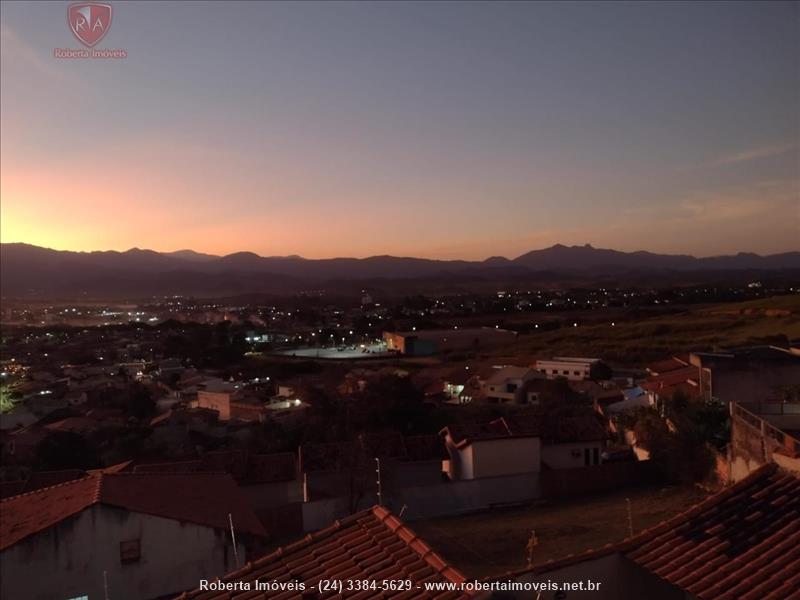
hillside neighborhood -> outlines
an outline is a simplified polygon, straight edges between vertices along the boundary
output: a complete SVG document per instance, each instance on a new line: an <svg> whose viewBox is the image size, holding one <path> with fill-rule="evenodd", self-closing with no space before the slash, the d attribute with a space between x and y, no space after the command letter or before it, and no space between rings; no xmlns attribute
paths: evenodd
<svg viewBox="0 0 800 600"><path fill-rule="evenodd" d="M694 543L711 550L715 539L738 539L728 560L766 548L797 548L800 472L800 350L796 344L766 344L676 353L643 365L613 366L600 357L542 356L524 364L497 363L485 357L510 339L512 349L520 333L491 328L386 332L386 349L373 356L310 361L279 350L260 376L245 362L230 368L199 368L168 339L151 352L146 329L106 329L91 362L56 366L46 354L3 357L4 389L14 408L2 413L2 594L9 597L100 596L110 589L114 598L208 597L198 582L292 582L314 590L324 580L403 580L410 598L432 581L456 585L441 597L494 597L506 588L465 587L467 581L519 582L518 589L555 578L604 584L593 597L741 597L769 591L774 598L788 598L783 580L736 570L709 580L684 560ZM561 506L622 490L661 485L700 485L707 495L698 506L675 506L664 521L583 554L537 565L533 545L526 568L520 546L517 570L478 578L450 563L412 530L416 521L428 529L456 517L528 507L535 522L536 506ZM8 339L17 349L40 342L30 335ZM58 570L60 577L36 580L35 571ZM727 516L706 524L705 512ZM234 342L228 337L212 342L224 348ZM773 508L759 511L755 499ZM745 524L764 534L748 535Z"/></svg>

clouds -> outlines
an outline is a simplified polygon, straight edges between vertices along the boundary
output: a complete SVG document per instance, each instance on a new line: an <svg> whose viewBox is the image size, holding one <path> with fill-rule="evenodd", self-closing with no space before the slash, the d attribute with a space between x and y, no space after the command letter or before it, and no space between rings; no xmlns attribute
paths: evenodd
<svg viewBox="0 0 800 600"><path fill-rule="evenodd" d="M789 143L777 144L755 148L726 155L720 157L710 163L711 166L721 166L730 165L779 156L789 152L798 150L798 143Z"/></svg>

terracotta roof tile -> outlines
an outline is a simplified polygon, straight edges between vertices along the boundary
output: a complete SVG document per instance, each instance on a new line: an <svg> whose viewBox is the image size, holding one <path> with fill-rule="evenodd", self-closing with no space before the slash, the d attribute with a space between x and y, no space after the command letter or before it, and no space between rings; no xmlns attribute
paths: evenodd
<svg viewBox="0 0 800 600"><path fill-rule="evenodd" d="M636 563L701 600L797 599L800 580L800 478L771 464L759 469L743 480L715 494L673 518L622 542L556 561L552 561L518 573L532 572L543 573L618 551Z"/></svg>
<svg viewBox="0 0 800 600"><path fill-rule="evenodd" d="M375 507L343 519L290 545L283 547L235 572L227 575L221 580L227 582L247 582L275 580L284 581L303 581L309 586L316 584L319 579L366 579L378 581L385 579L409 579L418 584L424 581L465 582L465 577L435 553L396 517L383 507ZM224 600L268 597L264 592L203 592L196 590L180 595L181 599ZM362 594L347 594L348 599L385 597L400 598L446 598L456 596L451 593L432 593L428 595L415 589L411 594L387 592L383 594L370 590ZM299 598L297 591L279 595L270 593L269 598Z"/></svg>
<svg viewBox="0 0 800 600"><path fill-rule="evenodd" d="M266 533L246 500L228 475L208 473L173 475L118 473L101 473L4 499L0 505L3 517L0 521L0 550L5 549L30 536L45 530L98 503L141 513L227 530L229 526L228 515L232 515L235 529L243 533L262 536Z"/></svg>

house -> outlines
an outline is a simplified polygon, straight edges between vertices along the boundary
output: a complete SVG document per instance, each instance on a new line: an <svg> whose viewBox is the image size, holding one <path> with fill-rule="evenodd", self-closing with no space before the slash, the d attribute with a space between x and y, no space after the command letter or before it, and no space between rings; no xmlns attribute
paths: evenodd
<svg viewBox="0 0 800 600"><path fill-rule="evenodd" d="M572 380L568 382L571 389L585 396L591 400L593 405L600 408L623 401L625 398L622 390L610 381L604 381L600 383L590 380Z"/></svg>
<svg viewBox="0 0 800 600"><path fill-rule="evenodd" d="M366 589L343 591L342 596L355 598L398 597L452 598L458 595L452 591L419 591L424 584L447 583L458 585L466 581L466 577L445 561L408 527L384 507L376 506L336 521L331 525L308 535L299 541L281 548L223 577L220 583L215 585L215 573L199 574L200 586L195 583L192 591L181 594L177 600L201 599L208 600L242 600L256 597L283 598L322 597L316 589L320 581L364 582ZM382 593L368 586L381 585L385 580L404 587Z"/></svg>
<svg viewBox="0 0 800 600"><path fill-rule="evenodd" d="M647 367L648 376L646 381L641 384L641 388L647 393L650 405L659 405L663 402L669 400L678 394L690 399L698 399L704 396L711 397L704 393L701 369L678 356L652 364Z"/></svg>
<svg viewBox="0 0 800 600"><path fill-rule="evenodd" d="M587 412L586 414L549 419L541 426L542 438L542 463L552 469L565 469L594 466L601 464L602 460L602 455L606 448L610 436L605 421L602 416L595 412ZM514 421L509 421L509 426L514 429Z"/></svg>
<svg viewBox="0 0 800 600"><path fill-rule="evenodd" d="M197 407L215 410L219 413L219 419L222 421L227 421L231 419L231 397L235 391L235 387L230 383L219 380L212 380L197 391Z"/></svg>
<svg viewBox="0 0 800 600"><path fill-rule="evenodd" d="M448 473L452 480L465 480L528 473L539 473L541 460L541 443L538 431L524 430L511 431L502 418L489 423L466 425L449 425L440 432L450 457Z"/></svg>
<svg viewBox="0 0 800 600"><path fill-rule="evenodd" d="M630 411L639 407L646 407L651 406L651 397L643 387L637 385L623 391L623 398L617 402L613 402L606 404L602 407L604 414L611 416Z"/></svg>
<svg viewBox="0 0 800 600"><path fill-rule="evenodd" d="M119 473L111 474L101 473L4 499L0 504L3 517L0 523L0 596L7 598L112 598L135 600L157 598L195 586L200 575L219 576L247 560L247 548L260 545L266 532L228 474L205 473L159 475ZM236 534L235 544L231 538L231 526Z"/></svg>
<svg viewBox="0 0 800 600"><path fill-rule="evenodd" d="M385 495L390 495L408 486L420 486L441 483L443 462L449 457L439 436L403 436L396 432L389 431L378 434L362 434L352 441L320 444L303 444L299 450L300 470L304 479L306 502L321 498L358 496L362 503L374 497L376 477L376 458L379 462Z"/></svg>
<svg viewBox="0 0 800 600"><path fill-rule="evenodd" d="M786 600L797 598L800 587L800 478L770 463L731 487L726 488L671 519L615 544L507 574L495 580L512 583L526 591L487 592L477 597L484 599L529 599L535 586L583 582L583 590L555 591L547 587L541 598L590 598L594 600L615 600L623 598L646 598L650 600L683 600L688 597L703 600ZM588 590L588 581L595 589Z"/></svg>
<svg viewBox="0 0 800 600"><path fill-rule="evenodd" d="M487 402L495 404L508 403L527 404L529 400L524 388L526 383L540 376L536 371L527 367L513 366L506 366L496 370L484 383L484 394Z"/></svg>
<svg viewBox="0 0 800 600"><path fill-rule="evenodd" d="M515 342L517 336L515 332L503 329L486 327L478 328L448 329L392 332L383 332L383 339L389 351L393 351L410 356L426 356L449 351L473 351Z"/></svg>
<svg viewBox="0 0 800 600"><path fill-rule="evenodd" d="M775 346L753 346L727 350L719 352L697 352L690 354L689 363L699 370L703 397L708 399L715 398L725 403L734 402L744 403L763 402L781 403L782 397L781 390L788 386L800 386L800 350Z"/></svg>
<svg viewBox="0 0 800 600"><path fill-rule="evenodd" d="M241 450L220 450L206 453L194 460L136 465L132 471L136 473L163 473L222 472L230 474L239 485L241 491L248 499L257 513L266 508L302 501L303 497L302 485L299 479L295 453L256 454Z"/></svg>
<svg viewBox="0 0 800 600"><path fill-rule="evenodd" d="M600 362L600 359L594 358L564 357L553 357L552 359L538 360L534 362L534 368L549 378L564 377L570 380L578 381L590 378L590 373L593 365Z"/></svg>

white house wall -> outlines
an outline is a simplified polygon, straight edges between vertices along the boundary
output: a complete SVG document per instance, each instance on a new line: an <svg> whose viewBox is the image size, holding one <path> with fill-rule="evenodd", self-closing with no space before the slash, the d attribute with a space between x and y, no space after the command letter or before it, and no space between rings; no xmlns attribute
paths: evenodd
<svg viewBox="0 0 800 600"><path fill-rule="evenodd" d="M95 505L77 515L20 542L0 553L0 596L7 599L54 600L87 596L92 600L105 598L104 585L104 571L108 582L108 597L114 600L146 600L198 587L199 579L210 579L236 568L230 535L211 528L99 505ZM141 559L131 564L120 565L120 541L141 539ZM242 566L245 559L244 547L239 543L239 555Z"/></svg>

